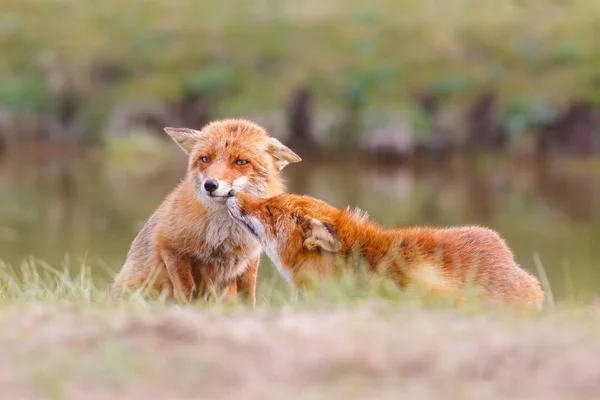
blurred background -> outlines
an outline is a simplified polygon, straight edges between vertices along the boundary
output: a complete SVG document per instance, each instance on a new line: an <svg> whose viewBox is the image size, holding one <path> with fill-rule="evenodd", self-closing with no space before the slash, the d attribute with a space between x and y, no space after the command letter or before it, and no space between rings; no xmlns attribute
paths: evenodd
<svg viewBox="0 0 600 400"><path fill-rule="evenodd" d="M300 154L304 162L286 167L288 190L317 196L338 206L358 205L384 224L485 224L501 232L524 267L534 272L543 265L556 298L581 298L600 293L599 148L598 118L600 90L600 2L585 0L303 0L230 0L221 2L205 0L3 0L0 5L0 257L8 268L16 268L31 256L55 265L77 268L85 261L101 274L120 269L131 240L167 193L183 176L186 158L161 130L165 126L200 127L214 118L241 116L256 120ZM260 279L270 278L273 273L265 258Z"/></svg>

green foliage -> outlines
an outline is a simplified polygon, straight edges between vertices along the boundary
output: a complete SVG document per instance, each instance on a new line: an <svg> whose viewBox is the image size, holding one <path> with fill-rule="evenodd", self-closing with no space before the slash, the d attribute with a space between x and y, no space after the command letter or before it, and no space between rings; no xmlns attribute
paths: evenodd
<svg viewBox="0 0 600 400"><path fill-rule="evenodd" d="M81 135L80 139L84 142L90 144L96 144L101 143L104 138L102 129L105 125L111 111L110 104L106 99L96 99L98 100L83 103L82 108L78 116L80 119L79 123L82 125Z"/></svg>
<svg viewBox="0 0 600 400"><path fill-rule="evenodd" d="M198 72L190 75L184 82L184 90L188 92L211 98L217 98L232 93L240 84L240 74L235 68L223 66L204 67Z"/></svg>
<svg viewBox="0 0 600 400"><path fill-rule="evenodd" d="M410 114L411 118L411 124L415 133L417 139L420 139L426 141L432 133L433 129L433 122L431 118L425 111L422 107L413 107Z"/></svg>
<svg viewBox="0 0 600 400"><path fill-rule="evenodd" d="M46 112L55 106L47 85L49 74L56 73L71 78L75 92L91 102L85 116L93 130L115 103L122 101L179 99L185 95L200 95L219 102L219 108L245 113L281 107L293 88L309 83L320 106L346 107L348 114L361 114L365 105L394 109L409 103L412 89L429 90L442 101L468 102L485 89L494 89L505 112L503 128L511 132L530 129L550 119L552 104L578 100L599 102L600 47L596 43L600 6L583 0L550 3L542 0L521 0L464 2L460 0L433 3L419 0L377 0L367 3L358 0L249 2L242 0L219 2L136 0L125 3L108 0L101 2L79 1L8 0L0 3L0 49L3 59L0 69L0 105L8 110ZM115 82L90 85L90 77L98 65L110 65L128 72L125 77ZM361 115L348 115L342 129L354 141L360 129ZM417 130L424 130L425 120L417 118ZM525 106L521 99L539 99Z"/></svg>
<svg viewBox="0 0 600 400"><path fill-rule="evenodd" d="M118 3L113 0L102 2L46 2L37 0L12 1L0 4L3 64L1 72L21 77L25 66L35 64L47 54L60 61L60 66L77 78L83 77L99 62L112 61L134 72L124 84L130 97L169 95L180 77L205 67L208 60L224 60L199 77L189 78L208 91L216 89L205 81L217 81L216 88L231 80L233 71L242 84L249 105L257 97L270 104L278 102L283 90L316 73L332 79L345 70L351 71L348 84L337 93L353 102L374 91L376 71L386 65L410 73L388 75L385 81L401 101L407 86L437 87L443 93L477 89L466 84L465 77L487 78L497 73L499 65L504 71L502 93L524 91L553 99L586 91L583 83L573 82L584 68L597 69L600 52L594 41L596 22L600 16L600 8L582 0L551 4L538 0L525 1L509 0L500 5L490 0L472 2L465 8L463 2L455 0L432 5L418 0L403 0L399 3L381 0L366 4L355 0L322 2L267 2L260 5L237 0L225 3L181 1L175 5L159 0ZM323 88L323 96L337 95ZM368 64L373 70L359 72ZM561 15L541 19L540 15Z"/></svg>
<svg viewBox="0 0 600 400"><path fill-rule="evenodd" d="M531 100L522 98L518 98L509 102L503 110L500 118L501 122L501 129L510 134L527 132L546 124L552 123L557 117L557 110L546 101L540 100Z"/></svg>
<svg viewBox="0 0 600 400"><path fill-rule="evenodd" d="M0 80L0 106L7 108L9 110L18 112L27 111L44 112L52 109L55 104L52 97L47 88L44 78L39 74L31 74L27 75L6 77Z"/></svg>
<svg viewBox="0 0 600 400"><path fill-rule="evenodd" d="M456 96L460 96L462 94L467 93L478 87L473 81L471 77L458 74L447 74L443 73L433 81L430 87L431 94L436 98L442 100L448 100Z"/></svg>

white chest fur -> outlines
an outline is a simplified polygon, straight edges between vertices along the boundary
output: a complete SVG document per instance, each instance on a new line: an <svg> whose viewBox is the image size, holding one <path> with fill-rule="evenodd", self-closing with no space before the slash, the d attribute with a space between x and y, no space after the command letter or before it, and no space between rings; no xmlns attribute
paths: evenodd
<svg viewBox="0 0 600 400"><path fill-rule="evenodd" d="M262 247L256 239L242 227L235 223L228 214L225 208L221 209L209 209L208 218L196 229L201 229L199 237L203 238L204 243L200 243L193 253L194 258L203 266L210 269L217 281L228 281L242 274L248 266L248 261L259 256L262 251Z"/></svg>

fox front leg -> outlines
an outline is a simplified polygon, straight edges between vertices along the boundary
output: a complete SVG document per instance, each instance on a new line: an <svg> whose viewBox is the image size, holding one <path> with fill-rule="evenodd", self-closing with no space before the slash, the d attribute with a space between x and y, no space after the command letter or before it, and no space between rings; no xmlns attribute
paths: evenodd
<svg viewBox="0 0 600 400"><path fill-rule="evenodd" d="M236 279L237 283L237 288L239 295L246 298L249 303L254 307L256 304L256 289L258 269L260 260L260 257L249 261L245 272Z"/></svg>
<svg viewBox="0 0 600 400"><path fill-rule="evenodd" d="M195 296L196 288L192 272L192 264L190 259L186 257L182 257L170 250L161 250L161 256L173 285L174 295L176 299L184 302L189 301Z"/></svg>

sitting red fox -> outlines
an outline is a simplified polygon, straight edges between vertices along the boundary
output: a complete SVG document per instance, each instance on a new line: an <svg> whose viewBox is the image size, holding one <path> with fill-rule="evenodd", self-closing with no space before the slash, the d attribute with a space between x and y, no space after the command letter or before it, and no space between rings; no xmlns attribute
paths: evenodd
<svg viewBox="0 0 600 400"><path fill-rule="evenodd" d="M111 288L111 296L116 299L123 293L151 289L185 301L200 295L208 295L213 288L218 294L226 292L231 300L236 299L238 291L244 293L254 306L257 271L262 249L254 237L230 219L225 202L230 189L268 197L281 193L285 190L280 171L288 164L299 162L301 158L257 124L245 119L226 119L209 123L199 131L186 128L165 128L166 132L188 156L188 168L184 179L172 191L149 219L132 243L123 266Z"/></svg>
<svg viewBox="0 0 600 400"><path fill-rule="evenodd" d="M288 282L298 287L306 286L305 273L316 273L322 275L331 272L340 256L347 260L352 251L358 251L371 269L392 278L401 288L416 283L424 286L433 293L461 299L460 292L470 282L481 289L484 300L498 301L515 305L541 309L544 299L544 294L537 279L516 264L512 253L499 235L491 229L472 226L447 228L413 227L386 229L369 220L364 212L357 210L339 209L312 197L290 194L282 194L269 198L263 198L231 190L227 202L228 214L259 240L268 256Z"/></svg>

